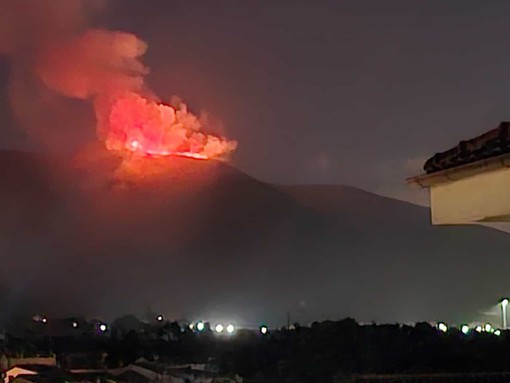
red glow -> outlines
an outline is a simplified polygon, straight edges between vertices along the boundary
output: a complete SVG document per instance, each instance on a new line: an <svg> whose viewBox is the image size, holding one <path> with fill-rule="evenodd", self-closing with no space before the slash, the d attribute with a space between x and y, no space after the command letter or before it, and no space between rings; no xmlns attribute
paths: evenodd
<svg viewBox="0 0 510 383"><path fill-rule="evenodd" d="M117 99L112 104L108 118L108 123L105 141L107 149L115 151L126 151L145 156L167 156L172 155L189 157L197 159L223 158L236 148L237 142L201 132L204 122L188 111L186 105L181 103L176 106L172 106L149 100L136 93L128 93Z"/></svg>

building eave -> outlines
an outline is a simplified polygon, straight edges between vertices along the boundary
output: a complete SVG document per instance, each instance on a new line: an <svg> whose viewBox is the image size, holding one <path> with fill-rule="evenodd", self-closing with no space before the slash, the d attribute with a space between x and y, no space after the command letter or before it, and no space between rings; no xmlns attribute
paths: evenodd
<svg viewBox="0 0 510 383"><path fill-rule="evenodd" d="M408 184L417 185L422 188L427 188L439 184L455 181L482 173L486 173L503 168L510 168L510 153L506 153L495 157L480 160L459 166L432 173L428 174L424 174L406 179Z"/></svg>

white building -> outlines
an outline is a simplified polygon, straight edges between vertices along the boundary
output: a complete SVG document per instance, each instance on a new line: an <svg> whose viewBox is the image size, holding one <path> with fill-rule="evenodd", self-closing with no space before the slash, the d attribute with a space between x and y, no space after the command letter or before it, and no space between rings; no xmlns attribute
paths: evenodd
<svg viewBox="0 0 510 383"><path fill-rule="evenodd" d="M408 182L430 190L431 221L434 225L464 224L490 222L510 222L510 136L507 123L502 123L499 127L483 135L468 141L463 141L456 147L446 152L438 154L430 160L440 159L435 162L441 162L445 164L444 168L437 166L428 174L424 174L411 178Z"/></svg>

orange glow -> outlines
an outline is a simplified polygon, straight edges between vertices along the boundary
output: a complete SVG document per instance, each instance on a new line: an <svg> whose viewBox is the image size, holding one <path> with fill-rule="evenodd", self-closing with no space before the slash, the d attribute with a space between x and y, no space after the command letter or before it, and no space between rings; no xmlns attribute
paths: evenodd
<svg viewBox="0 0 510 383"><path fill-rule="evenodd" d="M202 132L207 121L189 112L185 104L170 105L150 100L137 93L125 93L114 100L109 110L105 135L105 145L110 150L120 152L130 152L138 155L159 157L171 155L189 157L197 159L223 159L236 148L237 142Z"/></svg>

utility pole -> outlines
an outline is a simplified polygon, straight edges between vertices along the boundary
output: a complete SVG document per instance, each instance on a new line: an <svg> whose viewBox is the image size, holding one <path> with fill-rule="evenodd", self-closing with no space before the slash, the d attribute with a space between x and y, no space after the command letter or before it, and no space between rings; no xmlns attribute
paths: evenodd
<svg viewBox="0 0 510 383"><path fill-rule="evenodd" d="M49 355L51 358L52 354L52 327L51 320L48 320L47 325L48 323L48 343Z"/></svg>

